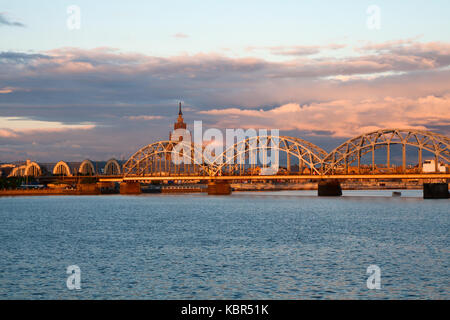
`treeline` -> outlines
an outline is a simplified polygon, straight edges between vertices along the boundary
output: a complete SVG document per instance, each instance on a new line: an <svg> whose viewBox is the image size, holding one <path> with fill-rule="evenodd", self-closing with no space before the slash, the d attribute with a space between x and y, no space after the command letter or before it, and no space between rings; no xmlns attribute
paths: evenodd
<svg viewBox="0 0 450 320"><path fill-rule="evenodd" d="M23 184L29 183L34 183L37 181L32 177L28 177L28 179L25 177L0 177L0 189L17 189Z"/></svg>

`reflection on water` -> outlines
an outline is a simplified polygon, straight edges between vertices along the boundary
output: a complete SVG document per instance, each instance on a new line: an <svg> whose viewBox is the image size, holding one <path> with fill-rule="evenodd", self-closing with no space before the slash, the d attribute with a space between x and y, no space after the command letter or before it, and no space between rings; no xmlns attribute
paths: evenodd
<svg viewBox="0 0 450 320"><path fill-rule="evenodd" d="M198 194L170 195L0 198L0 298L51 299L104 298L197 299L227 298L234 299L315 299L428 298L449 299L449 200L423 200L421 190L402 190L402 197L392 197L392 191L345 191L342 198L318 198L315 191L249 192L217 197ZM69 291L66 286L66 267L75 264L81 268L81 291ZM381 268L381 290L368 290L366 268L374 263Z"/></svg>

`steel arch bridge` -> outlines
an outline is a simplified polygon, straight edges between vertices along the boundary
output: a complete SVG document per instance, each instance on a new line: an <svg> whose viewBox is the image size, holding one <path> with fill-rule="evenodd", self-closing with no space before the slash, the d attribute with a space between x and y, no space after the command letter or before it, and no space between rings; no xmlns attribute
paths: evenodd
<svg viewBox="0 0 450 320"><path fill-rule="evenodd" d="M286 158L286 171L290 173L291 167L291 157L298 162L299 171L301 174L306 166L311 174L320 174L322 165L322 160L327 154L323 149L305 140L299 138L284 136L258 136L250 137L238 142L226 150L214 160L214 167L212 171L212 176L221 175L241 175L249 171L251 175L256 173L258 174L265 169L272 169L264 157L269 157L268 153L277 152L281 152L285 154ZM258 167L258 154L261 166L259 171L255 169ZM245 167L246 160L250 164L250 168ZM279 163L279 158L276 162Z"/></svg>
<svg viewBox="0 0 450 320"><path fill-rule="evenodd" d="M125 177L130 176L141 176L145 175L152 176L160 176L176 174L181 174L197 176L210 175L210 166L206 162L203 155L204 148L191 143L174 141L160 141L146 146L137 151L123 166L123 173ZM175 154L183 163L176 164L172 161Z"/></svg>
<svg viewBox="0 0 450 320"><path fill-rule="evenodd" d="M386 150L386 167L390 168L391 162L391 154L390 156L391 145L401 145L402 149L402 171L406 172L406 145L418 148L418 166L421 171L423 162L422 155L424 150L432 153L435 157L435 164L437 167L439 160L450 164L450 139L445 136L429 131L414 130L408 129L382 129L376 131L370 132L348 140L328 154L323 160L323 174L330 174L341 173L348 174L349 166L356 162L357 170L359 174L361 171L361 158L365 155L371 153L372 157L371 162L371 169L375 170L376 166L375 159L375 150L385 148Z"/></svg>
<svg viewBox="0 0 450 320"><path fill-rule="evenodd" d="M440 161L448 165L450 161L450 139L446 136L429 131L406 129L381 129L358 136L345 142L329 153L310 142L299 138L286 136L257 136L249 137L236 143L217 156L210 159L204 156L205 147L182 141L161 141L150 144L142 148L130 157L123 167L123 176L130 179L134 177L170 177L185 176L190 177L251 176L260 176L262 171L272 166L252 161L259 154L266 156L273 151L278 152L285 157L285 163L280 165L280 170L272 174L289 177L295 170L297 175L320 176L348 175L350 167L357 168L357 174L361 174L362 163L361 159L366 155L373 155L369 173L374 173L376 168L375 157L375 151L384 148L386 152L386 166L390 168L391 164L390 150L392 145L402 145L402 173L406 173L406 147L411 146L417 148L418 154L418 166L420 170L423 162L422 152L426 151L434 154L436 167ZM172 160L175 154L185 163L174 164Z"/></svg>
<svg viewBox="0 0 450 320"><path fill-rule="evenodd" d="M267 156L268 152L279 151L285 154L287 161L286 171L290 171L291 158L298 162L299 173L306 169L312 174L321 174L322 160L327 154L323 149L303 139L283 136L279 137L271 136L253 136L238 142L217 156L205 157L205 147L191 143L172 141L160 141L146 146L137 151L124 165L123 170L124 176L143 176L180 174L213 176L222 175L241 175L250 171L254 173L258 165L257 161L251 161L250 165L246 167L245 163L255 157L260 153ZM176 147L180 152L180 158L186 160L187 164L177 165L172 163L173 151ZM271 167L263 164L262 169Z"/></svg>

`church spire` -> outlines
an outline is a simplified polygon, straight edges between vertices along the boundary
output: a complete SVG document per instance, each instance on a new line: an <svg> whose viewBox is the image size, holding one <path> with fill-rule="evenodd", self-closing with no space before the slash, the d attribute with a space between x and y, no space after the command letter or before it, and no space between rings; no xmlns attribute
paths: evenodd
<svg viewBox="0 0 450 320"><path fill-rule="evenodd" d="M182 116L182 111L181 102L179 102L179 115Z"/></svg>

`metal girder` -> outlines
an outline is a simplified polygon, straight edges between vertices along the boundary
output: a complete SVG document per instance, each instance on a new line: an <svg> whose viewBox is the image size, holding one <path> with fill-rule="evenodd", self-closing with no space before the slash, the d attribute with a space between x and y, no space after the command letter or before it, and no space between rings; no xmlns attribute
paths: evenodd
<svg viewBox="0 0 450 320"><path fill-rule="evenodd" d="M387 148L388 159L390 152L390 146L396 144L403 145L403 166L405 166L406 157L404 152L406 146L412 146L419 149L419 160L421 160L423 149L432 153L439 159L449 164L450 160L450 139L446 136L428 131L405 129L381 129L350 139L329 153L308 141L299 138L284 136L255 136L247 138L234 144L219 155L212 159L205 158L204 153L205 147L182 141L160 141L146 146L137 151L123 166L124 176L152 176L166 174L170 175L174 171L181 175L182 171L186 171L186 166L171 164L174 148L182 149L180 156L189 162L194 168L193 176L198 176L245 175L245 166L241 163L252 166L250 159L261 151L273 150L287 154L287 171L290 171L290 159L294 156L299 162L299 171L303 173L303 166L307 167L311 174L332 174L338 169L345 167L345 172L349 171L347 167L357 160L359 168L361 159L365 155L372 152L372 168L375 168L374 157L375 150L382 148ZM270 144L277 140L276 144ZM389 158L387 162L389 167Z"/></svg>
<svg viewBox="0 0 450 320"><path fill-rule="evenodd" d="M110 175L121 174L121 167L116 159L109 159L104 168L104 174L106 175Z"/></svg>
<svg viewBox="0 0 450 320"><path fill-rule="evenodd" d="M245 162L252 163L251 158L257 156L258 151L271 150L285 152L289 163L290 156L297 158L299 163L306 164L309 169L316 174L320 174L323 159L327 154L323 149L309 142L299 138L283 136L258 136L250 137L238 142L226 150L214 160L215 167L212 172L214 176L221 174L234 174L236 170L226 172L226 167Z"/></svg>
<svg viewBox="0 0 450 320"><path fill-rule="evenodd" d="M450 139L442 135L428 131L405 129L382 129L376 131L370 132L348 140L331 152L323 159L324 173L334 172L338 168L346 167L356 161L359 163L360 158L366 154L381 148L389 148L390 145L397 144L402 145L403 152L402 157L404 167L406 159L404 151L406 146L411 146L416 147L420 150L426 150L432 153L438 158L447 163L450 163Z"/></svg>
<svg viewBox="0 0 450 320"><path fill-rule="evenodd" d="M123 169L124 176L129 176L156 175L165 172L169 173L173 170L187 169L185 165L189 166L189 169L197 169L198 173L205 174L209 174L208 167L204 162L202 148L192 143L173 141L160 141L143 147L139 150L124 164ZM172 163L172 157L178 152L179 157L183 158L183 163L177 165Z"/></svg>

